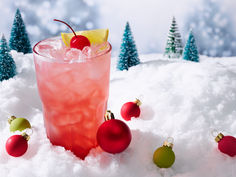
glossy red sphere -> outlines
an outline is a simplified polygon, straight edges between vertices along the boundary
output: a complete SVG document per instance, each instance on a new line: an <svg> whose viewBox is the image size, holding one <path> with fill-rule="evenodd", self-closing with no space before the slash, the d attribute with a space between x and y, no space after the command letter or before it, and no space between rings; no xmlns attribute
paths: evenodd
<svg viewBox="0 0 236 177"><path fill-rule="evenodd" d="M90 42L87 37L81 35L77 35L73 37L72 38L70 42L70 47L72 48L76 48L80 50L82 50L85 46L89 46L91 45Z"/></svg>
<svg viewBox="0 0 236 177"><path fill-rule="evenodd" d="M236 138L231 136L224 136L218 143L218 148L221 152L226 154L232 157L236 155Z"/></svg>
<svg viewBox="0 0 236 177"><path fill-rule="evenodd" d="M27 151L28 147L28 143L26 139L21 135L14 135L9 138L8 139L5 146L6 148L7 153L12 156L14 157L18 157L21 156Z"/></svg>
<svg viewBox="0 0 236 177"><path fill-rule="evenodd" d="M128 102L124 104L121 109L121 113L120 111L122 117L126 120L128 121L131 120L132 117L139 117L140 115L140 107L134 102Z"/></svg>
<svg viewBox="0 0 236 177"><path fill-rule="evenodd" d="M112 154L119 153L123 151L128 147L130 143L132 138L131 133L129 128L125 123L120 120L114 119L110 119L112 120L105 121L99 128L97 132L97 141L99 146L105 151Z"/></svg>

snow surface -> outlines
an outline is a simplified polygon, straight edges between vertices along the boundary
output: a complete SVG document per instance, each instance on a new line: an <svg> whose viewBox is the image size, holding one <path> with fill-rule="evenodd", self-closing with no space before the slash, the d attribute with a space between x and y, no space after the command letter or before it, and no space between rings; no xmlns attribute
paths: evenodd
<svg viewBox="0 0 236 177"><path fill-rule="evenodd" d="M178 177L236 177L236 157L232 158L219 152L211 132L212 129L216 129L224 133L236 136L236 58L209 58L201 56L200 63L172 59L163 59L161 55L153 54L141 56L142 64L123 72L115 70L116 58L112 58L109 107L115 114L116 118L121 118L119 112L123 103L134 100L137 96L142 99L141 112L141 117L127 122L131 129L133 138L129 148L122 153L113 155L103 152L98 148L91 151L84 161L76 157L70 152L65 150L61 147L52 146L46 137L41 109L40 101L37 92L32 54L25 55L11 51L16 62L19 74L11 80L0 82L0 171L1 177L62 177L66 176L71 177L101 177L126 177L131 176L144 177L167 177L171 176ZM11 115L28 118L33 126L34 131L29 142L29 148L26 154L18 158L10 157L5 150L5 142L10 135L7 119ZM153 164L152 157L154 150L161 145L168 136L175 138L173 149L176 155L176 161L170 169L160 169Z"/></svg>

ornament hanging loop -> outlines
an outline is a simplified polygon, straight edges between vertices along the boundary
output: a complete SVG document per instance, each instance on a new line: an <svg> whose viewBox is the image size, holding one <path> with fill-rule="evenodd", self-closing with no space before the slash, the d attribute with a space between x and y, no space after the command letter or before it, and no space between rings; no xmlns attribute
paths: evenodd
<svg viewBox="0 0 236 177"><path fill-rule="evenodd" d="M144 96L145 95L141 94L137 97L139 100L143 100L144 98Z"/></svg>
<svg viewBox="0 0 236 177"><path fill-rule="evenodd" d="M33 128L31 127L32 128L27 128L25 131L26 134L30 136L32 136L33 132Z"/></svg>
<svg viewBox="0 0 236 177"><path fill-rule="evenodd" d="M215 129L214 128L211 132L211 134L213 137L217 137L217 136L219 133L220 132Z"/></svg>
<svg viewBox="0 0 236 177"><path fill-rule="evenodd" d="M27 133L24 132L22 135L23 136L25 140L29 141L30 137Z"/></svg>
<svg viewBox="0 0 236 177"><path fill-rule="evenodd" d="M168 137L164 142L163 146L165 146L173 148L173 146L174 138L172 137Z"/></svg>
<svg viewBox="0 0 236 177"><path fill-rule="evenodd" d="M107 110L104 116L105 121L112 120L110 119L115 119L115 117L113 113L109 110Z"/></svg>
<svg viewBox="0 0 236 177"><path fill-rule="evenodd" d="M137 99L133 102L138 106L139 106L143 103L139 100L141 99L135 98Z"/></svg>
<svg viewBox="0 0 236 177"><path fill-rule="evenodd" d="M12 121L16 119L16 117L15 116L11 116L8 120L8 122L10 125Z"/></svg>

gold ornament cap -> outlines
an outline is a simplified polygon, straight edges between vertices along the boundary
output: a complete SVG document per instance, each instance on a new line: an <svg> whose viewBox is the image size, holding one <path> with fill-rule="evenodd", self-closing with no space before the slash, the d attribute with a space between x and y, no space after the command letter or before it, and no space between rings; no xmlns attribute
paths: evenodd
<svg viewBox="0 0 236 177"><path fill-rule="evenodd" d="M105 121L112 120L110 119L115 119L115 117L113 113L109 110L107 110L104 116Z"/></svg>
<svg viewBox="0 0 236 177"><path fill-rule="evenodd" d="M16 117L15 116L11 116L8 120L8 122L10 125L12 121L16 119Z"/></svg>
<svg viewBox="0 0 236 177"><path fill-rule="evenodd" d="M215 139L215 140L217 143L225 136L221 133L219 133Z"/></svg>
<svg viewBox="0 0 236 177"><path fill-rule="evenodd" d="M27 133L24 132L22 135L23 136L25 140L29 141L30 137Z"/></svg>
<svg viewBox="0 0 236 177"><path fill-rule="evenodd" d="M137 98L136 99L134 102L137 106L139 106L143 103Z"/></svg>
<svg viewBox="0 0 236 177"><path fill-rule="evenodd" d="M169 141L164 141L163 146L167 146L168 147L173 148L173 143L167 142Z"/></svg>
<svg viewBox="0 0 236 177"><path fill-rule="evenodd" d="M166 140L165 142L164 140L163 146L167 146L168 147L173 148L173 143L174 139L172 137L168 137Z"/></svg>

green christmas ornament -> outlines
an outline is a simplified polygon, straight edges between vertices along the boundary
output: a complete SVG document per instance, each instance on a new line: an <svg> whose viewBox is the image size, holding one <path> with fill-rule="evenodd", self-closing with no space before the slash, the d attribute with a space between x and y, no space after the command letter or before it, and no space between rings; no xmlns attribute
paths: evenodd
<svg viewBox="0 0 236 177"><path fill-rule="evenodd" d="M17 118L14 116L10 116L12 117L8 119L8 121L10 125L10 131L13 132L18 131L22 131L28 128L31 128L31 125L27 119L23 118Z"/></svg>
<svg viewBox="0 0 236 177"><path fill-rule="evenodd" d="M175 160L175 155L172 149L173 147L173 139L170 143L167 138L167 141L164 142L163 146L158 148L159 149L156 149L153 155L153 161L158 167L163 168L168 168L172 166L174 164Z"/></svg>

